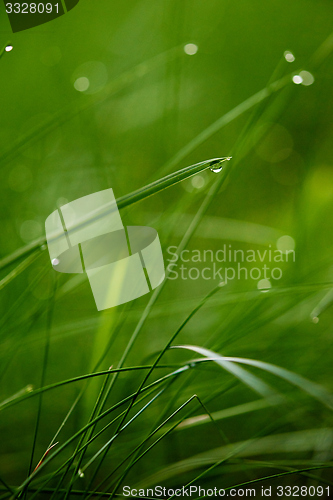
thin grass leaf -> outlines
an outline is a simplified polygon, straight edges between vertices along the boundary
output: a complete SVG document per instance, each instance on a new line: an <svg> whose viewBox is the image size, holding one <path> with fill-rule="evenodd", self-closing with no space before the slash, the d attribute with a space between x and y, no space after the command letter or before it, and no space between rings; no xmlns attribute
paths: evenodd
<svg viewBox="0 0 333 500"><path fill-rule="evenodd" d="M304 431L297 431L293 432L276 434L271 436L265 436L258 439L251 439L212 449L207 452L200 453L191 457L169 465L159 472L147 478L136 487L143 488L153 484L162 484L174 477L206 466L211 464L215 467L231 457L247 457L260 456L266 454L279 454L300 453L312 451L320 446L321 450L326 451L330 446L330 440L323 441L322 438L333 435L333 431L329 428L323 429L311 429Z"/></svg>
<svg viewBox="0 0 333 500"><path fill-rule="evenodd" d="M295 373L283 368L261 361L244 358L222 356L202 347L187 345L182 346L172 346L172 348L178 348L190 350L198 353L206 357L208 361L213 361L227 369L225 363L238 363L244 364L256 367L273 374L281 378L298 387L318 400L328 408L333 409L333 396L321 386L312 382L305 378Z"/></svg>
<svg viewBox="0 0 333 500"><path fill-rule="evenodd" d="M155 181L150 184L131 193L117 199L117 205L118 209L122 209L145 199L156 194L161 191L177 184L182 181L191 177L198 173L217 165L230 159L230 157L223 157L203 161L184 168ZM46 243L45 237L37 240L1 260L0 263L0 269L2 269L16 261L23 256L28 254L34 250L41 247ZM107 216L111 211L105 211L101 215L90 218L86 221L82 222L76 226L77 228L82 227L98 218ZM111 210L115 210L114 206Z"/></svg>
<svg viewBox="0 0 333 500"><path fill-rule="evenodd" d="M256 392L269 400L270 398L275 403L283 400L282 395L280 395L267 384L259 378L231 362L228 358L219 355L207 349L200 347L188 345L184 345L182 346L171 346L170 349L186 349L201 354L210 360L216 363L236 377Z"/></svg>

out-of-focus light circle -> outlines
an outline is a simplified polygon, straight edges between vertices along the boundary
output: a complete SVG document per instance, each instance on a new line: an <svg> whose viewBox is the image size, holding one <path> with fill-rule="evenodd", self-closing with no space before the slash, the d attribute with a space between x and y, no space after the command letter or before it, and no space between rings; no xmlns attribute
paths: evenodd
<svg viewBox="0 0 333 500"><path fill-rule="evenodd" d="M313 84L315 80L313 75L310 72L306 71L301 71L299 75L302 79L302 85L307 86L309 86Z"/></svg>
<svg viewBox="0 0 333 500"><path fill-rule="evenodd" d="M202 189L205 185L206 182L205 181L204 177L201 175L197 175L193 177L192 176L191 182L192 186L197 189Z"/></svg>
<svg viewBox="0 0 333 500"><path fill-rule="evenodd" d="M271 288L271 284L269 280L267 279L263 279L259 281L258 280L257 286L258 290L263 291L261 292L266 292Z"/></svg>
<svg viewBox="0 0 333 500"><path fill-rule="evenodd" d="M296 84L301 84L303 81L303 79L301 75L294 75L292 79L292 81Z"/></svg>
<svg viewBox="0 0 333 500"><path fill-rule="evenodd" d="M286 253L288 251L293 251L295 248L295 241L292 237L288 235L283 235L285 236L281 236L277 241L276 245L278 250L284 253Z"/></svg>
<svg viewBox="0 0 333 500"><path fill-rule="evenodd" d="M198 47L197 45L192 43L189 43L184 46L184 52L189 55L195 55L198 51Z"/></svg>
<svg viewBox="0 0 333 500"><path fill-rule="evenodd" d="M75 69L71 77L71 81L75 89L81 92L84 92L88 94L94 94L102 90L105 86L108 80L108 76L107 69L104 63L97 61L87 61Z"/></svg>
<svg viewBox="0 0 333 500"><path fill-rule="evenodd" d="M13 46L12 45L8 45L5 47L5 51L8 52L12 51L13 50Z"/></svg>
<svg viewBox="0 0 333 500"><path fill-rule="evenodd" d="M285 51L284 54L285 60L290 63L295 61L295 57L292 52L288 51Z"/></svg>
<svg viewBox="0 0 333 500"><path fill-rule="evenodd" d="M77 79L76 79L74 83L74 87L77 91L82 92L88 90L90 83L88 78L86 77L81 77Z"/></svg>

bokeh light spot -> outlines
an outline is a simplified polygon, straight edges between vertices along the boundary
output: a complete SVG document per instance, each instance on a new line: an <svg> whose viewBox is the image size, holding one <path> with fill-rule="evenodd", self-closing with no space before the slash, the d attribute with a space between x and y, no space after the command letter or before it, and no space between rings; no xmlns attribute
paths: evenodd
<svg viewBox="0 0 333 500"><path fill-rule="evenodd" d="M295 61L295 57L292 52L288 51L285 51L284 54L285 60L290 63Z"/></svg>
<svg viewBox="0 0 333 500"><path fill-rule="evenodd" d="M300 85L303 81L303 79L301 75L294 75L292 79L293 82L298 85L299 83Z"/></svg>
<svg viewBox="0 0 333 500"><path fill-rule="evenodd" d="M306 71L302 71L300 72L300 76L302 79L302 85L307 86L309 86L313 84L315 80L313 75L310 72Z"/></svg>
<svg viewBox="0 0 333 500"><path fill-rule="evenodd" d="M279 238L276 245L278 250L284 253L288 252L289 251L293 251L295 248L295 241L292 237L288 235L284 235Z"/></svg>
<svg viewBox="0 0 333 500"><path fill-rule="evenodd" d="M191 182L192 186L197 189L202 189L205 185L206 182L203 176L201 175L197 175L193 177L192 176Z"/></svg>
<svg viewBox="0 0 333 500"><path fill-rule="evenodd" d="M86 77L81 77L77 79L76 79L74 83L74 87L77 91L82 92L87 91L90 85L89 79Z"/></svg>
<svg viewBox="0 0 333 500"><path fill-rule="evenodd" d="M198 47L197 45L192 43L189 43L184 46L184 52L189 55L195 55L198 51Z"/></svg>

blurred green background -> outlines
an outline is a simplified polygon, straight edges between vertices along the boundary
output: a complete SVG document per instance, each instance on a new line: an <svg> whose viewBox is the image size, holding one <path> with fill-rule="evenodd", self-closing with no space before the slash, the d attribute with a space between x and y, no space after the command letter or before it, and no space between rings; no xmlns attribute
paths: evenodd
<svg viewBox="0 0 333 500"><path fill-rule="evenodd" d="M257 280L232 280L203 305L178 336L175 343L203 346L224 355L250 358L279 365L332 390L332 246L333 169L332 90L333 10L330 0L263 1L195 0L81 1L71 12L49 23L12 35L3 3L0 7L1 48L11 43L14 50L1 53L0 68L1 260L26 246L16 260L0 262L0 346L1 402L30 386L34 389L118 365L151 297L98 313L87 279L53 272L46 247L30 252L43 239L45 218L55 209L71 200L111 187L118 198L176 170L210 158L233 155L228 172L187 246L188 250L218 250L229 244L233 249L274 250L280 237L289 235L288 244L295 244L295 262L282 263L283 277L278 281L271 280L269 293L261 293ZM230 455L195 484L228 487L283 472L322 466L311 473L296 473L255 484L332 485L332 411L310 396L265 371L244 367L285 395L287 400L271 406L250 387L212 362L194 364L193 370L180 376L115 441L97 470L98 458L80 474L74 469L78 463L82 469L116 432L118 420L89 445L81 462L77 453L66 475L54 472L75 452L76 438L31 479L29 497L43 484L45 495L64 496L72 478L74 491L114 491L120 484L184 486L224 457L220 447L229 446ZM56 440L60 447L88 422L104 380L108 386L111 377L100 376L88 383L74 382L24 400L0 412L0 478L11 487L19 487L37 465L79 394L81 394ZM170 245L177 246L219 175L208 170L120 212L125 225L150 225L158 230L167 266ZM181 324L219 280L167 279L124 363L127 367L151 364ZM123 464L102 486L98 486L139 443L148 448L147 434L195 393L206 406L206 411L195 399L163 428L190 416L218 412L261 399L257 412L241 408L229 416L177 428L130 468L128 478L122 480ZM104 410L136 391L144 376L141 370L120 374L104 404ZM197 354L171 349L160 362L180 367ZM246 100L276 80L280 86L255 106L246 108ZM171 368L156 368L149 381L171 372ZM112 419L109 414L96 426L95 434ZM216 121L235 108L226 123ZM4 498L11 494L5 484L1 492ZM254 444L240 448L247 439L255 439Z"/></svg>

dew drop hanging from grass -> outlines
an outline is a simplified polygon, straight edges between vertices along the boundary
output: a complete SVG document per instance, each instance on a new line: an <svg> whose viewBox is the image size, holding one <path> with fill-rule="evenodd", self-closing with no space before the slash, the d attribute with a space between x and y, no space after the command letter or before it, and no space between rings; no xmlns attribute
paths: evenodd
<svg viewBox="0 0 333 500"><path fill-rule="evenodd" d="M220 173L222 171L223 167L223 162L227 160L229 161L232 157L228 157L218 162L213 166L210 167L210 170L214 173Z"/></svg>

